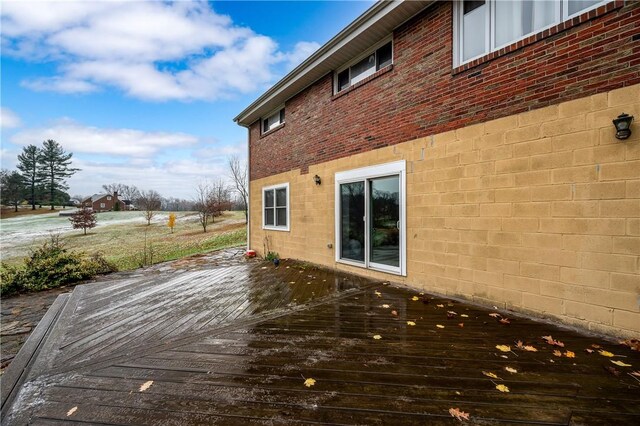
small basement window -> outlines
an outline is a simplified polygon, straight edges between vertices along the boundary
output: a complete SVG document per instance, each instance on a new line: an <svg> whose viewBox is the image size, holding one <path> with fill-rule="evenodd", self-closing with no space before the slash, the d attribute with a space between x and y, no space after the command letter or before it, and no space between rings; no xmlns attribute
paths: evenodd
<svg viewBox="0 0 640 426"><path fill-rule="evenodd" d="M345 68L337 72L335 91L337 93L363 80L373 74L377 71L391 64L393 60L393 52L392 41L389 40L366 54Z"/></svg>
<svg viewBox="0 0 640 426"><path fill-rule="evenodd" d="M263 188L263 229L269 229L287 231L289 230L289 184L286 183Z"/></svg>
<svg viewBox="0 0 640 426"><path fill-rule="evenodd" d="M265 133L277 127L285 122L285 112L284 108L280 108L280 109L262 120L262 133Z"/></svg>

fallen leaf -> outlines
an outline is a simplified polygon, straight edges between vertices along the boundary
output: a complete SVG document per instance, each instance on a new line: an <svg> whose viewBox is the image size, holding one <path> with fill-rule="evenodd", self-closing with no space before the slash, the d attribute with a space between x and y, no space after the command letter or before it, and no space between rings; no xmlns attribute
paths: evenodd
<svg viewBox="0 0 640 426"><path fill-rule="evenodd" d="M547 336L542 336L542 339L546 341L548 344L556 346L563 347L565 346L563 342L559 341L553 339L551 335Z"/></svg>
<svg viewBox="0 0 640 426"><path fill-rule="evenodd" d="M78 409L78 408L79 407L75 406L73 407L67 412L66 416L68 417L73 415Z"/></svg>
<svg viewBox="0 0 640 426"><path fill-rule="evenodd" d="M415 326L417 324L413 321L407 321L407 325L411 326Z"/></svg>
<svg viewBox="0 0 640 426"><path fill-rule="evenodd" d="M553 353L554 356L561 357L562 355L562 353L558 350L554 350Z"/></svg>
<svg viewBox="0 0 640 426"><path fill-rule="evenodd" d="M596 344L592 344L591 347L595 349L600 349L601 347L600 345Z"/></svg>
<svg viewBox="0 0 640 426"><path fill-rule="evenodd" d="M391 313L393 316L397 316L398 314L399 313L395 310L392 310Z"/></svg>
<svg viewBox="0 0 640 426"><path fill-rule="evenodd" d="M506 345L496 345L496 348L501 351L504 352L510 352L511 350L510 346Z"/></svg>
<svg viewBox="0 0 640 426"><path fill-rule="evenodd" d="M491 372L482 371L482 374L488 377L495 379L499 379L499 377L495 374Z"/></svg>
<svg viewBox="0 0 640 426"><path fill-rule="evenodd" d="M464 421L469 420L469 413L466 413L462 411L458 408L450 408L449 411L450 415L460 421Z"/></svg>
<svg viewBox="0 0 640 426"><path fill-rule="evenodd" d="M594 350L592 349L587 348L586 347L585 352L590 353L588 354L594 353Z"/></svg>
<svg viewBox="0 0 640 426"><path fill-rule="evenodd" d="M444 308L444 305L442 304L437 304L436 306L439 308Z"/></svg>
<svg viewBox="0 0 640 426"><path fill-rule="evenodd" d="M509 392L509 388L503 384L498 384L500 385L496 385L496 389L502 392L506 392L507 393Z"/></svg>
<svg viewBox="0 0 640 426"><path fill-rule="evenodd" d="M608 357L613 357L616 356L612 353L604 350L599 350L598 353L603 356Z"/></svg>
<svg viewBox="0 0 640 426"><path fill-rule="evenodd" d="M531 352L537 352L537 349L535 347L528 345L526 346L524 346L524 350Z"/></svg>
<svg viewBox="0 0 640 426"><path fill-rule="evenodd" d="M506 325L506 324L510 324L510 320L507 318L501 318L499 321L499 323Z"/></svg>
<svg viewBox="0 0 640 426"><path fill-rule="evenodd" d="M150 388L153 383L153 381L148 381L146 382L140 386L139 391L141 392L145 391Z"/></svg>
<svg viewBox="0 0 640 426"><path fill-rule="evenodd" d="M382 308L386 308L385 309L390 307L391 306L387 304L383 304L382 307Z"/></svg>
<svg viewBox="0 0 640 426"><path fill-rule="evenodd" d="M575 353L571 351L567 351L569 350L565 351L564 355L568 358L575 358Z"/></svg>
<svg viewBox="0 0 640 426"><path fill-rule="evenodd" d="M501 318L501 315L498 313L493 312L495 313L490 313L489 316L498 319L496 318Z"/></svg>
<svg viewBox="0 0 640 426"><path fill-rule="evenodd" d="M304 385L307 387L310 387L316 384L316 380L312 378L308 378L304 381Z"/></svg>
<svg viewBox="0 0 640 426"><path fill-rule="evenodd" d="M380 335L375 335L374 334L373 339L378 340L379 340L383 337Z"/></svg>
<svg viewBox="0 0 640 426"><path fill-rule="evenodd" d="M548 360L552 363L554 363L556 362L552 359L550 359Z"/></svg>
<svg viewBox="0 0 640 426"><path fill-rule="evenodd" d="M442 329L446 328L445 327L445 326L438 324L437 323L436 327Z"/></svg>
<svg viewBox="0 0 640 426"><path fill-rule="evenodd" d="M289 284L294 284L297 282L294 281L290 281Z"/></svg>
<svg viewBox="0 0 640 426"><path fill-rule="evenodd" d="M414 296L410 299L413 301L417 301L420 299L416 296Z"/></svg>
<svg viewBox="0 0 640 426"><path fill-rule="evenodd" d="M511 374L517 373L517 370L513 368L507 366L506 368L505 366L505 370L508 372L513 373Z"/></svg>
<svg viewBox="0 0 640 426"><path fill-rule="evenodd" d="M447 314L447 318L451 319L455 317L456 315L457 317L457 313L453 311L448 311Z"/></svg>
<svg viewBox="0 0 640 426"><path fill-rule="evenodd" d="M613 367L609 366L604 366L604 369L610 373L611 374L617 377L621 375L621 372Z"/></svg>
<svg viewBox="0 0 640 426"><path fill-rule="evenodd" d="M634 371L628 374L638 377L640 377L640 371Z"/></svg>
<svg viewBox="0 0 640 426"><path fill-rule="evenodd" d="M627 364L621 361L618 361L610 360L612 363L618 366L623 367L629 367L633 366L631 364Z"/></svg>
<svg viewBox="0 0 640 426"><path fill-rule="evenodd" d="M635 351L640 351L640 340L634 339L625 339L627 340L620 341L620 344L627 346L632 350Z"/></svg>
<svg viewBox="0 0 640 426"><path fill-rule="evenodd" d="M468 318L468 315L466 314L461 314L460 316L464 318Z"/></svg>
<svg viewBox="0 0 640 426"><path fill-rule="evenodd" d="M464 323L460 323L457 325L461 328L465 327L464 326Z"/></svg>
<svg viewBox="0 0 640 426"><path fill-rule="evenodd" d="M374 292L376 296L381 297L382 297L382 294L378 291L377 290Z"/></svg>

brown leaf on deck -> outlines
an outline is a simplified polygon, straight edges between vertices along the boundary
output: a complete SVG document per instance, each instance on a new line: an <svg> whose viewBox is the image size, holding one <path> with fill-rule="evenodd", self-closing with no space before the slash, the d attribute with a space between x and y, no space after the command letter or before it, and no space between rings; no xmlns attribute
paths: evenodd
<svg viewBox="0 0 640 426"><path fill-rule="evenodd" d="M465 421L469 420L469 413L466 413L458 408L450 408L449 411L450 415L460 421Z"/></svg>

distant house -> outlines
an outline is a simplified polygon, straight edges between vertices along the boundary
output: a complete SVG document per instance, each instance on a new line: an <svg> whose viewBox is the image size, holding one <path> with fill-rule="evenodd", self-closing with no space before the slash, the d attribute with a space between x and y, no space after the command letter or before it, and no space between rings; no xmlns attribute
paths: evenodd
<svg viewBox="0 0 640 426"><path fill-rule="evenodd" d="M129 210L129 206L123 201L118 199L118 193L114 191L114 194L95 194L83 200L82 205L85 208L91 208L93 211L98 212L110 211L115 210L116 203L119 203L120 207L119 210L124 211Z"/></svg>

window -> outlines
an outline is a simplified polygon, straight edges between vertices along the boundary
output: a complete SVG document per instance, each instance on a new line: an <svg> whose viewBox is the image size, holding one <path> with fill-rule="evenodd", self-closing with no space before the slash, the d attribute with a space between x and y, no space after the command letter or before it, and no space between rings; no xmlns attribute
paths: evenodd
<svg viewBox="0 0 640 426"><path fill-rule="evenodd" d="M286 183L263 188L263 228L268 229L288 231L289 229L289 184Z"/></svg>
<svg viewBox="0 0 640 426"><path fill-rule="evenodd" d="M390 163L337 173L335 177L335 221L336 261L343 263L400 275L406 275L406 161Z"/></svg>
<svg viewBox="0 0 640 426"><path fill-rule="evenodd" d="M351 64L337 72L335 91L337 93L353 85L392 63L392 41L385 41L382 45L375 48Z"/></svg>
<svg viewBox="0 0 640 426"><path fill-rule="evenodd" d="M525 0L502 1L496 0L489 0L471 1L465 0L456 3L457 47L456 59L458 64L463 64L513 43L577 15L597 7L609 0L549 0L545 1Z"/></svg>
<svg viewBox="0 0 640 426"><path fill-rule="evenodd" d="M106 207L105 203L100 203L100 208L105 208Z"/></svg>
<svg viewBox="0 0 640 426"><path fill-rule="evenodd" d="M285 122L285 112L284 108L280 108L280 109L262 120L263 125L262 126L262 132L265 133L277 127Z"/></svg>
<svg viewBox="0 0 640 426"><path fill-rule="evenodd" d="M112 197L111 196L107 196L107 200L110 201L112 200Z"/></svg>

